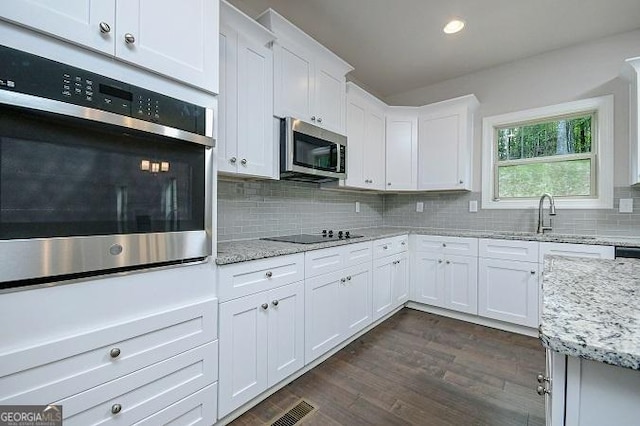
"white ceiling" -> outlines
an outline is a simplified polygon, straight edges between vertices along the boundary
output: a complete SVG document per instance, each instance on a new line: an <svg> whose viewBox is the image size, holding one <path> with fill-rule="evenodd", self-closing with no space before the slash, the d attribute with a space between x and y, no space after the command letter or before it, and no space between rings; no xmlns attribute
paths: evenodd
<svg viewBox="0 0 640 426"><path fill-rule="evenodd" d="M254 18L266 8L271 7L355 67L351 77L382 98L529 56L587 41L640 28L640 0L229 0L235 6ZM441 31L445 23L453 17L458 17L466 21L466 28L460 33L448 36Z"/></svg>

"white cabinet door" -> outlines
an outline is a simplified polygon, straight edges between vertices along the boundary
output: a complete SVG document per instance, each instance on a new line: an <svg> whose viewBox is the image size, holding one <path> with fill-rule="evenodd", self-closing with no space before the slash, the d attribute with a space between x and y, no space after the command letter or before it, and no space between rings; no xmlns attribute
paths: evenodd
<svg viewBox="0 0 640 426"><path fill-rule="evenodd" d="M373 317L374 321L379 319L388 313L392 311L394 302L393 285L393 260L389 257L385 257L380 259L374 260L373 265Z"/></svg>
<svg viewBox="0 0 640 426"><path fill-rule="evenodd" d="M440 307L445 307L443 255L430 252L414 252L413 257L411 275L411 287L412 299L417 302Z"/></svg>
<svg viewBox="0 0 640 426"><path fill-rule="evenodd" d="M9 2L4 2L0 11L1 18L66 40L108 54L114 55L114 38L116 34L115 10L115 0L14 0ZM101 24L106 25L101 32Z"/></svg>
<svg viewBox="0 0 640 426"><path fill-rule="evenodd" d="M462 256L446 256L444 264L444 277L445 297L446 307L453 310L473 314L477 314L478 310L477 301L477 276L478 260L476 257Z"/></svg>
<svg viewBox="0 0 640 426"><path fill-rule="evenodd" d="M453 190L458 189L471 190L471 178L473 135L473 111L479 103L473 94L425 106L420 108L418 155L418 190Z"/></svg>
<svg viewBox="0 0 640 426"><path fill-rule="evenodd" d="M118 58L160 73L194 86L199 87L214 93L218 93L218 43L214 42L218 37L219 2L207 0L183 0L177 4L174 0L116 0L116 27L113 36L115 40L115 53Z"/></svg>
<svg viewBox="0 0 640 426"><path fill-rule="evenodd" d="M269 303L268 314L268 362L269 366L268 377L268 386L271 387L290 375L304 366L304 283L301 281L269 291L268 296Z"/></svg>
<svg viewBox="0 0 640 426"><path fill-rule="evenodd" d="M402 190L417 190L417 116L404 116L388 115L386 118L386 189L391 191Z"/></svg>
<svg viewBox="0 0 640 426"><path fill-rule="evenodd" d="M266 291L220 304L220 331L219 336L220 352L219 393L219 417L223 417L261 393L268 388L268 360L267 356L268 334L268 312L269 302Z"/></svg>
<svg viewBox="0 0 640 426"><path fill-rule="evenodd" d="M305 363L309 363L344 340L344 316L343 299L344 295L343 288L346 282L344 271L335 272L311 278L305 280Z"/></svg>
<svg viewBox="0 0 640 426"><path fill-rule="evenodd" d="M274 83L274 115L281 117L291 116L309 121L312 115L313 66L311 57L305 51L290 46L274 45L275 78Z"/></svg>
<svg viewBox="0 0 640 426"><path fill-rule="evenodd" d="M481 258L479 266L478 294L478 314L482 316L525 326L538 327L538 301L539 284L538 263Z"/></svg>
<svg viewBox="0 0 640 426"><path fill-rule="evenodd" d="M348 139L347 152L347 178L344 185L351 187L382 190L385 186L385 121L384 110L387 106L354 84L350 82L347 85L347 117L346 130Z"/></svg>
<svg viewBox="0 0 640 426"><path fill-rule="evenodd" d="M399 255L394 261L397 263L392 264L393 268L392 278L393 282L392 284L393 292L393 303L394 307L400 306L407 302L409 298L409 268L408 255L406 254Z"/></svg>
<svg viewBox="0 0 640 426"><path fill-rule="evenodd" d="M347 280L344 287L341 297L346 301L345 306L344 317L346 330L344 338L348 338L372 323L372 277L371 262L346 269L345 272Z"/></svg>
<svg viewBox="0 0 640 426"><path fill-rule="evenodd" d="M221 24L219 42L220 64L219 74L218 117L218 138L216 142L219 172L237 173L238 147L237 143L238 135L238 98L237 94L238 82L238 34L236 30Z"/></svg>
<svg viewBox="0 0 640 426"><path fill-rule="evenodd" d="M271 49L252 42L239 34L238 45L238 150L238 173L247 175L269 177L275 177L274 153L276 149L273 132L273 61Z"/></svg>
<svg viewBox="0 0 640 426"><path fill-rule="evenodd" d="M313 106L311 121L322 127L335 132L343 134L345 130L345 75L331 70L321 60L317 59L315 63L315 70Z"/></svg>

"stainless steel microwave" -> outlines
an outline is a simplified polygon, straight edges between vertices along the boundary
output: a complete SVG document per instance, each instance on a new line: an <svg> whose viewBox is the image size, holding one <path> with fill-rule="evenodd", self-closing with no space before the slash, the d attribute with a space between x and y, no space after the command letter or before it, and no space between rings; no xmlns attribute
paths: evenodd
<svg viewBox="0 0 640 426"><path fill-rule="evenodd" d="M346 170L347 140L346 136L342 135L292 117L287 117L281 120L280 137L280 179L314 182L320 183L346 178Z"/></svg>

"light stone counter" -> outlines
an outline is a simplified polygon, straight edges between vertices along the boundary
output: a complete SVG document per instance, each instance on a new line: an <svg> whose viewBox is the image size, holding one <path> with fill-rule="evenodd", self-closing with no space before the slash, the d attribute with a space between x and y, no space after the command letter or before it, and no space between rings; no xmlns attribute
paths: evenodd
<svg viewBox="0 0 640 426"><path fill-rule="evenodd" d="M225 242L220 242L217 247L217 253L216 264L222 265L314 250L352 243L367 241L406 234L433 235L459 237L486 238L581 244L631 246L640 246L640 238L606 237L583 236L579 235L541 234L518 232L505 232L419 228L378 227L380 228L365 228L351 230L353 234L365 235L364 237L347 240L341 240L315 244L302 244L286 243L254 239Z"/></svg>
<svg viewBox="0 0 640 426"><path fill-rule="evenodd" d="M540 337L544 346L559 353L637 370L640 370L640 259L624 259L606 260L550 256L545 259L543 286L543 310Z"/></svg>

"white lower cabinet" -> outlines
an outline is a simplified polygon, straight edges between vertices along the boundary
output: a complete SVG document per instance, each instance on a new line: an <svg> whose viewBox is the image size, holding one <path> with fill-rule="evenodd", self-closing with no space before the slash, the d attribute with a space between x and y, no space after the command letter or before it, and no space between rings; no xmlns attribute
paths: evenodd
<svg viewBox="0 0 640 426"><path fill-rule="evenodd" d="M164 409L159 411L133 425L138 426L176 425L210 426L211 420L216 418L217 412L217 383L214 383Z"/></svg>
<svg viewBox="0 0 640 426"><path fill-rule="evenodd" d="M371 313L371 283L372 279L371 268L371 262L358 265L330 273L310 278L305 281L305 362L309 363L368 325L372 322Z"/></svg>
<svg viewBox="0 0 640 426"><path fill-rule="evenodd" d="M416 252L414 255L413 266L411 274L412 299L417 302L461 312L472 314L477 314L477 271L478 261L476 256L444 255L440 253L428 252Z"/></svg>
<svg viewBox="0 0 640 426"><path fill-rule="evenodd" d="M530 327L538 327L539 279L538 263L496 259L480 258L479 263L478 296L478 314L481 316Z"/></svg>
<svg viewBox="0 0 640 426"><path fill-rule="evenodd" d="M408 279L409 265L407 253L400 253L400 254L389 256L374 260L373 267L373 320L377 320L407 302L409 297L409 286Z"/></svg>
<svg viewBox="0 0 640 426"><path fill-rule="evenodd" d="M304 365L304 286L302 282L297 282L285 286L236 299L220 304L220 361L221 365L219 385L219 417L223 417L277 383Z"/></svg>

